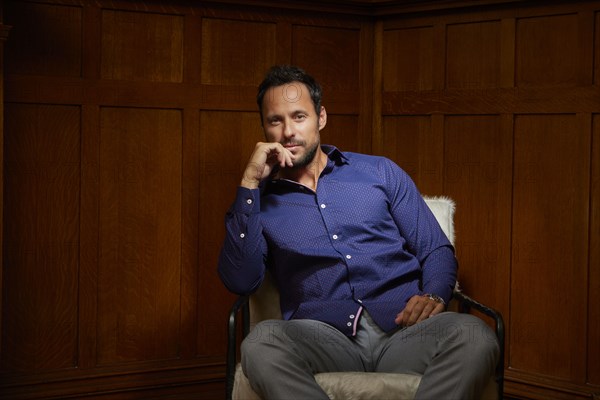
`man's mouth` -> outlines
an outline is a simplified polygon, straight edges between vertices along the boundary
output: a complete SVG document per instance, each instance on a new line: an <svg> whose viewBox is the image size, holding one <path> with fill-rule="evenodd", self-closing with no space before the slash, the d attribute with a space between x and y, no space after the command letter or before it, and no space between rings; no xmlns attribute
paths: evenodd
<svg viewBox="0 0 600 400"><path fill-rule="evenodd" d="M289 150L293 150L300 147L302 145L299 143L288 143L284 144L284 147Z"/></svg>

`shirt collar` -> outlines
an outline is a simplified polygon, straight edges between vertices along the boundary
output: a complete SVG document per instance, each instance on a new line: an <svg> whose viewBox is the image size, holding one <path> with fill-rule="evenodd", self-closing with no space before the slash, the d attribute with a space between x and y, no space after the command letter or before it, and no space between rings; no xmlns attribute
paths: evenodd
<svg viewBox="0 0 600 400"><path fill-rule="evenodd" d="M337 164L349 164L349 160L347 156L341 151L336 147L332 145L322 144L324 145L321 145L322 150L327 154L328 158L329 159L333 161Z"/></svg>

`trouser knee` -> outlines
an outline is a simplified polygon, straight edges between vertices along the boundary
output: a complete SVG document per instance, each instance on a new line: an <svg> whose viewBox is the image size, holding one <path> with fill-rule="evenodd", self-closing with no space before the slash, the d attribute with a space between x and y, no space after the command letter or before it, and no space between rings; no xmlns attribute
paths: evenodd
<svg viewBox="0 0 600 400"><path fill-rule="evenodd" d="M443 325L444 332L442 333L445 339L467 349L465 356L471 355L476 358L497 361L499 354L499 346L496 334L484 321L470 314L455 314L450 323Z"/></svg>
<svg viewBox="0 0 600 400"><path fill-rule="evenodd" d="M255 355L260 356L268 347L272 347L281 340L277 327L280 321L276 320L265 320L257 324L243 340L241 346L241 352L242 358L253 358Z"/></svg>

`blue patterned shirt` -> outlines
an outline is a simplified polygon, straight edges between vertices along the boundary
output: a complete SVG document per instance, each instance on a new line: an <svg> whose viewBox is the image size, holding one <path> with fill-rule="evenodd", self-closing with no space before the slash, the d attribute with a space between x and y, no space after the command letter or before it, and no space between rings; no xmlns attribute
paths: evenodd
<svg viewBox="0 0 600 400"><path fill-rule="evenodd" d="M348 152L343 153L332 146L322 145L329 159L319 178L316 192L296 182L281 179L264 181L259 189L238 188L237 196L226 216L226 237L220 254L218 272L228 290L238 294L249 294L257 290L263 280L266 269L270 270L280 291L280 305L284 319L314 319L328 323L350 336L354 335L360 311L365 308L384 332L397 328L394 319L412 296L425 293L437 294L448 302L455 284L457 265L453 249L410 177L398 166L387 158Z"/></svg>

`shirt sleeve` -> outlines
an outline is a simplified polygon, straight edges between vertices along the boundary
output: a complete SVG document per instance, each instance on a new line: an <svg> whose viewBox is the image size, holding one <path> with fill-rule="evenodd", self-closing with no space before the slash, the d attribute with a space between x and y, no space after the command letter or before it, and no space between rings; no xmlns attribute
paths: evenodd
<svg viewBox="0 0 600 400"><path fill-rule="evenodd" d="M422 287L423 293L435 294L441 297L448 303L451 297L455 283L458 264L454 255L454 249L446 236L412 180L405 171L389 160L385 174L390 197L390 209L401 234L405 240L406 249L418 259L422 270Z"/></svg>
<svg viewBox="0 0 600 400"><path fill-rule="evenodd" d="M423 285L423 293L429 293L438 295L448 304L451 298L456 281L457 261L451 247L446 246L438 248L432 252L422 265L423 273L422 277Z"/></svg>
<svg viewBox="0 0 600 400"><path fill-rule="evenodd" d="M221 279L227 289L236 294L245 295L252 293L259 287L264 277L265 269L266 242L262 232L262 228L260 220L260 190L239 187L235 200L226 214L225 219L226 234L219 257L218 266L218 272Z"/></svg>

